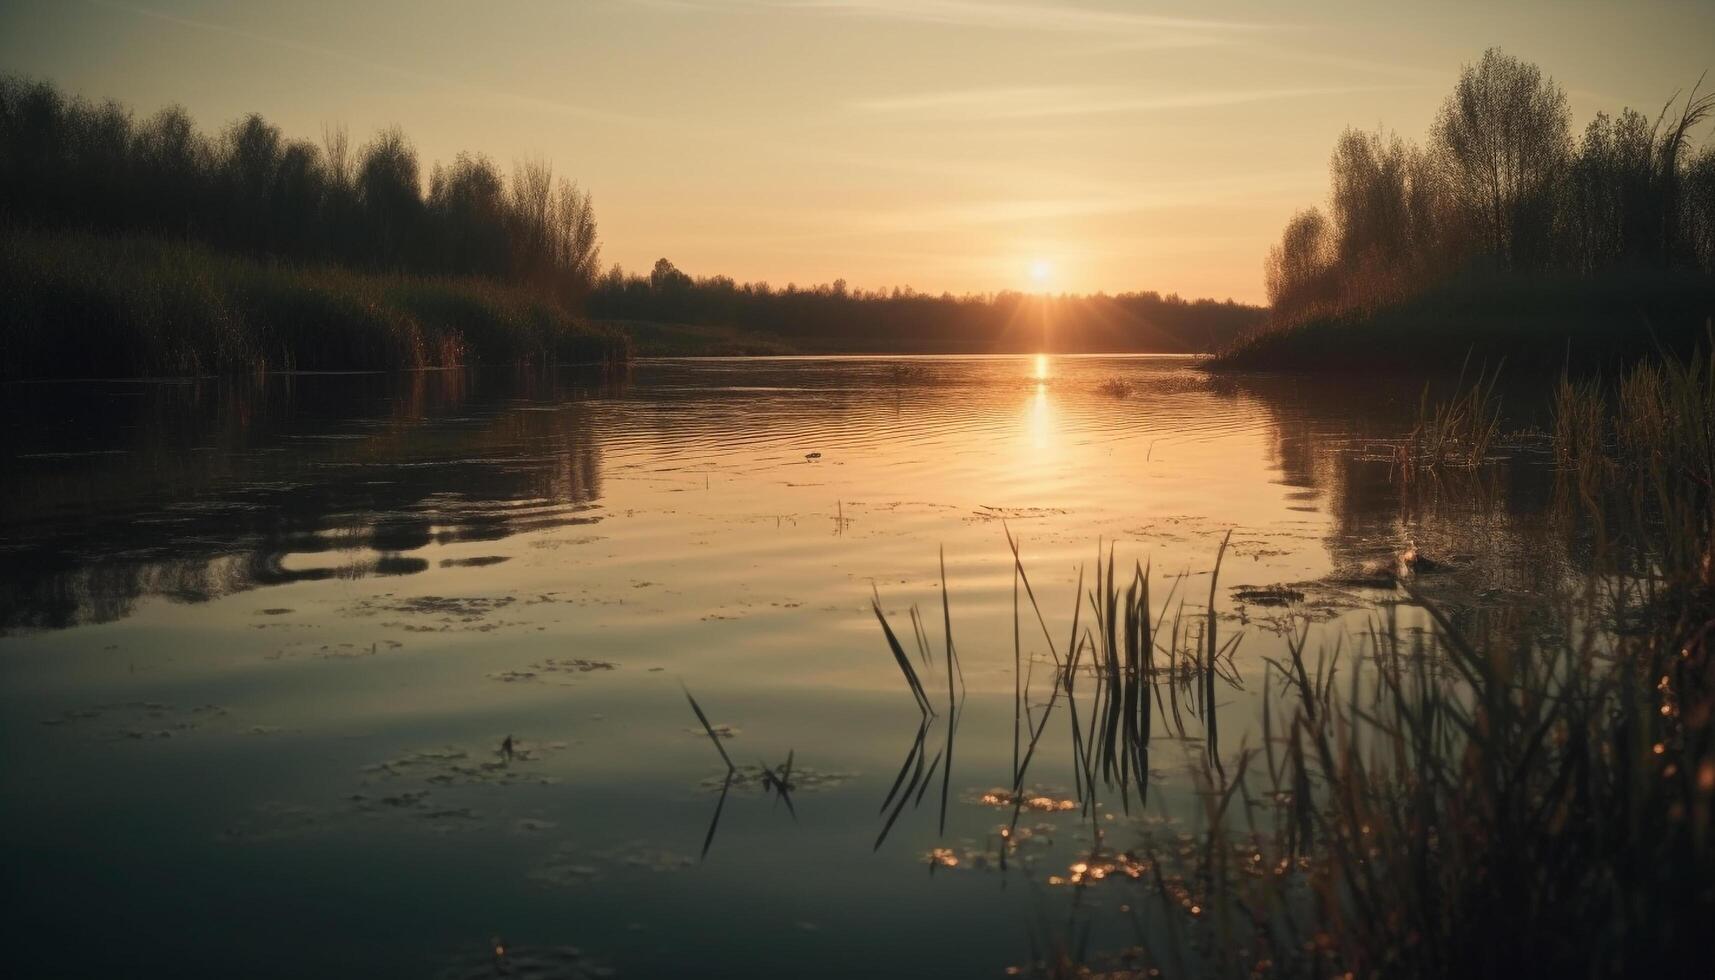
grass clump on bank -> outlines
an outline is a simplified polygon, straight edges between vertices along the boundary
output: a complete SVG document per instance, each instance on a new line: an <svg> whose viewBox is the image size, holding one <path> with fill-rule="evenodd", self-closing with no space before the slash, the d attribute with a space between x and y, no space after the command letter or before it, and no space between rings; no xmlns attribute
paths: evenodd
<svg viewBox="0 0 1715 980"><path fill-rule="evenodd" d="M595 363L625 361L630 348L625 335L583 323L532 291L474 277L437 278L362 272L328 266L293 266L217 252L201 246L146 237L108 237L74 233L36 233L13 230L0 235L0 292L9 298L0 308L0 372L10 379L116 376L178 376L257 371L417 369L505 363Z"/></svg>

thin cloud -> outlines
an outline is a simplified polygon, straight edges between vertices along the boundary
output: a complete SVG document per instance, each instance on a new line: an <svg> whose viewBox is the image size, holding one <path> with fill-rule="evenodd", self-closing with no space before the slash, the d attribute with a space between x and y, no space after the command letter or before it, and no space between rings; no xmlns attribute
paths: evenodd
<svg viewBox="0 0 1715 980"><path fill-rule="evenodd" d="M941 121L954 119L987 121L1147 112L1191 108L1208 108L1382 90L1375 86L1310 87L1171 93L1158 95L1139 95L1127 89L1059 86L1024 86L943 91L856 100L848 104L851 109L869 114L884 114L911 119Z"/></svg>
<svg viewBox="0 0 1715 980"><path fill-rule="evenodd" d="M852 16L933 24L1015 30L1097 34L1119 32L1138 34L1163 31L1238 34L1269 29L1265 24L1167 16L1085 6L1038 3L983 3L972 0L785 0L781 5L806 10L818 10Z"/></svg>
<svg viewBox="0 0 1715 980"><path fill-rule="evenodd" d="M463 92L489 100L595 121L633 125L659 125L656 121L636 116L551 100L484 88L455 81L445 76L413 71L359 57L336 49L244 30L217 23L184 17L151 8L100 0L87 0L93 6L155 20L202 32L217 34L309 55L357 68L409 81L415 84Z"/></svg>
<svg viewBox="0 0 1715 980"><path fill-rule="evenodd" d="M826 214L826 220L838 228L826 237L887 233L918 233L1013 224L1039 225L1044 222L1255 201L1298 193L1325 180L1325 170L1311 170L1242 174L1191 181L1152 184L1148 189L1119 194L978 200L944 207L912 208Z"/></svg>

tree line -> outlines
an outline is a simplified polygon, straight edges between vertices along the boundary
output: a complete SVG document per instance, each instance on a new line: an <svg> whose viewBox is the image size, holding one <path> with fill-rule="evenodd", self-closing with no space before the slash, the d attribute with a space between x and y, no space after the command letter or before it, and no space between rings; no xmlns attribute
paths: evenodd
<svg viewBox="0 0 1715 980"><path fill-rule="evenodd" d="M508 177L485 155L464 153L431 169L425 186L417 153L399 128L385 129L363 146L354 146L343 128L325 129L321 143L289 138L259 115L249 114L216 134L201 133L184 109L173 105L141 120L117 102L67 98L49 83L0 76L0 223L36 229L146 234L204 242L219 248L292 261L426 275L477 276L525 285L573 309L585 299L600 267L597 229L590 195L540 161L519 163Z"/></svg>
<svg viewBox="0 0 1715 980"><path fill-rule="evenodd" d="M1421 146L1390 132L1349 129L1339 137L1330 160L1331 188L1326 208L1312 207L1293 216L1265 262L1266 286L1276 325L1397 302L1425 288L1462 275L1595 277L1636 271L1715 274L1715 146L1694 147L1693 132L1715 112L1715 93L1675 95L1653 118L1629 107L1613 117L1601 112L1574 139L1564 90L1536 66L1491 48L1473 65L1466 65Z"/></svg>
<svg viewBox="0 0 1715 980"><path fill-rule="evenodd" d="M778 336L799 349L883 352L1104 351L1197 352L1217 349L1262 322L1266 313L1256 306L1208 299L1189 300L1152 291L1107 294L1043 296L1013 291L964 295L922 293L908 287L869 291L850 288L844 279L821 285L774 287L765 282L738 282L727 276L693 277L662 257L646 275L630 274L616 264L598 279L588 300L589 314L602 319L735 326Z"/></svg>
<svg viewBox="0 0 1715 980"><path fill-rule="evenodd" d="M1136 350L1186 352L1216 349L1262 322L1257 306L1140 292L1111 295L1040 297L1014 292L963 296L924 294L908 288L869 292L848 289L843 280L812 287L737 282L725 276L693 278L662 258L647 275L631 275L617 265L603 273L591 196L541 162L521 162L507 175L483 154L463 153L425 174L410 140L397 128L384 129L360 147L339 127L324 129L320 143L288 137L258 114L249 114L213 134L201 132L183 107L172 106L140 119L119 102L68 97L49 83L0 75L0 227L159 237L286 263L427 276L474 276L526 286L563 307L602 319L714 325L770 333L804 350Z"/></svg>

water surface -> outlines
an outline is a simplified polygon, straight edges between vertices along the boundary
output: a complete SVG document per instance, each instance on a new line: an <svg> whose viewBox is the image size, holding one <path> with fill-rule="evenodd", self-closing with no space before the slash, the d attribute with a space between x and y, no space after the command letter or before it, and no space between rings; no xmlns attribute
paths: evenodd
<svg viewBox="0 0 1715 980"><path fill-rule="evenodd" d="M1004 871L984 859L1011 813L981 800L1008 781L1013 759L1014 581L1006 531L1018 538L1033 587L1057 634L1067 628L1081 568L1093 576L1098 547L1114 547L1119 569L1148 561L1153 588L1182 597L1187 623L1204 614L1218 544L1231 532L1216 594L1221 630L1245 634L1234 660L1241 682L1220 696L1229 752L1250 732L1264 657L1279 655L1288 612L1311 619L1319 643L1367 623L1401 595L1374 575L1410 546L1444 559L1435 585L1474 603L1533 593L1558 571L1541 557L1548 498L1546 466L1512 466L1492 484L1425 494L1392 478L1389 446L1409 427L1417 393L1268 378L1210 379L1185 358L1001 358L648 360L617 380L564 371L271 377L260 383L87 383L6 388L0 526L0 833L5 837L8 955L26 974L491 976L498 943L517 974L999 976L1081 916L1098 941L1129 942L1128 882L1088 889L1077 901L1060 881L1092 836L1077 812L1026 812L1030 840ZM924 738L936 768L878 846L883 802L915 745L921 719L869 607L876 595L901 631L918 603L939 646L942 551L966 693L948 770L945 711ZM1096 817L1110 843L1190 819L1189 742L1161 737L1152 752L1152 800L1145 820L1104 801ZM740 767L794 763L790 809L747 768L721 801L724 765L686 702L691 690ZM1046 797L1070 800L1073 780L1056 728L1028 781ZM1031 617L1018 632L1037 700L1046 699L1047 642ZM1304 595L1292 610L1248 600L1246 589L1283 584Z"/></svg>

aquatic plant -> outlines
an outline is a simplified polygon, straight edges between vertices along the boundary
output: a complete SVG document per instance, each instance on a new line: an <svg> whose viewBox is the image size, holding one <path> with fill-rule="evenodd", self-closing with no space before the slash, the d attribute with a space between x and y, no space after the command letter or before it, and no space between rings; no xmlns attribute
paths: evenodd
<svg viewBox="0 0 1715 980"><path fill-rule="evenodd" d="M1579 381L1563 376L1555 392L1554 444L1556 460L1563 474L1562 498L1574 523L1585 528L1592 545L1612 553L1652 596L1661 587L1715 589L1715 391L1715 324L1710 324L1710 353L1643 363L1623 374L1611 389L1594 380Z"/></svg>
<svg viewBox="0 0 1715 980"><path fill-rule="evenodd" d="M1593 544L1581 576L1544 596L1532 611L1447 608L1401 583L1423 627L1402 622L1402 606L1383 606L1346 651L1339 643L1313 653L1307 617L1288 634L1285 657L1263 660L1257 744L1221 751L1214 682L1245 683L1216 637L1213 586L1202 635L1187 643L1178 618L1152 612L1147 565L1120 591L1111 550L1087 599L1094 618L1057 661L1055 686L1001 800L1022 801L1023 776L1056 701L1065 695L1076 792L1087 814L1104 788L1134 786L1142 810L1152 740L1192 737L1183 719L1202 715L1203 751L1193 754L1192 781L1202 809L1200 832L1165 841L1142 826L1138 846L1110 847L1113 825L1091 821L1091 849L1049 883L1083 890L1110 879L1126 886L1136 945L1117 952L1090 951L1088 924L1036 934L1027 972L1040 977L1670 975L1705 956L1704 924L1715 910L1715 592L1710 572L1715 510L1715 357L1644 364L1611 387L1567 381L1558 393L1553 441L1566 507ZM1441 459L1468 458L1494 428L1487 389L1428 413L1455 444Z"/></svg>
<svg viewBox="0 0 1715 980"><path fill-rule="evenodd" d="M1424 385L1420 398L1417 421L1401 450L1401 472L1408 477L1420 468L1434 469L1446 465L1476 466L1486 460L1499 434L1501 405L1497 390L1501 370L1498 366L1493 373L1480 369L1474 382L1466 386L1462 369L1452 397L1446 400L1431 402L1429 384Z"/></svg>

